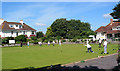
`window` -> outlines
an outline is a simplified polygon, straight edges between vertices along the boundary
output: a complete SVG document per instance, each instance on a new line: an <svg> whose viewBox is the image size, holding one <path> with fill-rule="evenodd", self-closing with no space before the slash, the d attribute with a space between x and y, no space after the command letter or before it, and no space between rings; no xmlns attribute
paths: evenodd
<svg viewBox="0 0 120 71"><path fill-rule="evenodd" d="M15 26L18 27L18 25Z"/></svg>
<svg viewBox="0 0 120 71"><path fill-rule="evenodd" d="M23 34L25 34L25 31L23 31Z"/></svg>
<svg viewBox="0 0 120 71"><path fill-rule="evenodd" d="M34 34L34 31L32 31L32 34Z"/></svg>
<svg viewBox="0 0 120 71"><path fill-rule="evenodd" d="M19 25L19 28L22 28L22 25Z"/></svg>
<svg viewBox="0 0 120 71"><path fill-rule="evenodd" d="M10 25L11 29L13 26L14 25Z"/></svg>
<svg viewBox="0 0 120 71"><path fill-rule="evenodd" d="M120 27L118 27L118 30L120 30Z"/></svg>
<svg viewBox="0 0 120 71"><path fill-rule="evenodd" d="M11 31L11 34L13 34L13 31Z"/></svg>
<svg viewBox="0 0 120 71"><path fill-rule="evenodd" d="M104 33L101 33L102 36L104 36Z"/></svg>

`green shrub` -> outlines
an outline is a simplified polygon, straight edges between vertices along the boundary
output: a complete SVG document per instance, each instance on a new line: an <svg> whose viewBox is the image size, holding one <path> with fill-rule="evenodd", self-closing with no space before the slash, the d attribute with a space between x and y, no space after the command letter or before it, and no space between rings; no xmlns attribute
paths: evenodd
<svg viewBox="0 0 120 71"><path fill-rule="evenodd" d="M48 43L48 40L43 41L46 43Z"/></svg>
<svg viewBox="0 0 120 71"><path fill-rule="evenodd" d="M35 41L36 39L37 41L37 37L36 36L32 36L31 39Z"/></svg>
<svg viewBox="0 0 120 71"><path fill-rule="evenodd" d="M16 44L20 44L21 42L20 41L16 41Z"/></svg>
<svg viewBox="0 0 120 71"><path fill-rule="evenodd" d="M46 37L41 37L42 42L44 42L46 39Z"/></svg>
<svg viewBox="0 0 120 71"><path fill-rule="evenodd" d="M78 39L73 39L72 42L76 42L77 40Z"/></svg>
<svg viewBox="0 0 120 71"><path fill-rule="evenodd" d="M70 42L73 40L69 39L69 43Z"/></svg>
<svg viewBox="0 0 120 71"><path fill-rule="evenodd" d="M31 42L32 40L31 39L27 39L27 42Z"/></svg>
<svg viewBox="0 0 120 71"><path fill-rule="evenodd" d="M2 40L2 44L8 44L9 42L7 38L3 38Z"/></svg>
<svg viewBox="0 0 120 71"><path fill-rule="evenodd" d="M2 44L9 44L9 40L14 40L14 38L12 37L7 37L2 39Z"/></svg>
<svg viewBox="0 0 120 71"><path fill-rule="evenodd" d="M62 42L66 42L66 40L62 40Z"/></svg>
<svg viewBox="0 0 120 71"><path fill-rule="evenodd" d="M15 38L16 42L22 42L20 41L24 42L27 42L27 37L24 35L20 35Z"/></svg>

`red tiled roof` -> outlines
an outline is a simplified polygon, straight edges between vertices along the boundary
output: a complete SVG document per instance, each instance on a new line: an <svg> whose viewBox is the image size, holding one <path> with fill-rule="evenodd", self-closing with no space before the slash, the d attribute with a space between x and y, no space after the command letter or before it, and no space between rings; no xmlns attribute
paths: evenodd
<svg viewBox="0 0 120 71"><path fill-rule="evenodd" d="M18 30L32 30L37 31L24 23L23 26L24 27Z"/></svg>
<svg viewBox="0 0 120 71"><path fill-rule="evenodd" d="M14 24L23 25L21 23L13 22L7 22L7 24Z"/></svg>
<svg viewBox="0 0 120 71"><path fill-rule="evenodd" d="M106 27L102 26L95 31L96 32L105 32L105 28Z"/></svg>
<svg viewBox="0 0 120 71"><path fill-rule="evenodd" d="M11 22L4 21L0 26L0 29L3 30L30 30L37 31L24 23L23 25L21 23ZM11 28L10 28L8 24L15 24L22 25L24 27L19 29Z"/></svg>
<svg viewBox="0 0 120 71"><path fill-rule="evenodd" d="M112 31L107 31L107 34L118 33L120 33L120 30L110 30Z"/></svg>
<svg viewBox="0 0 120 71"><path fill-rule="evenodd" d="M112 30L113 26L114 27L120 26L120 22L113 22L111 23L110 23L106 26L102 26L95 31L96 32L105 32L109 34L112 33L119 33L120 31L118 30Z"/></svg>

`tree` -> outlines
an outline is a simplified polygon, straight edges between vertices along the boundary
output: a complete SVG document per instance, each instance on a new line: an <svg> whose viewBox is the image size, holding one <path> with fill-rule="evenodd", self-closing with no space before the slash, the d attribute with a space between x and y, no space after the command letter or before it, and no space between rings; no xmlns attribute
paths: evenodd
<svg viewBox="0 0 120 71"><path fill-rule="evenodd" d="M82 22L79 20L72 19L70 20L66 20L66 18L60 18L62 19L57 19L52 23L50 27L47 28L47 30L46 35L51 37L55 37L59 36L65 38L70 39L80 36L79 38L83 37L87 37L92 34L94 34L94 33L90 28L90 24L86 22Z"/></svg>
<svg viewBox="0 0 120 71"><path fill-rule="evenodd" d="M113 11L110 15L114 18L120 18L120 1L113 9Z"/></svg>
<svg viewBox="0 0 120 71"><path fill-rule="evenodd" d="M16 37L15 40L19 42L22 41L22 42L26 42L27 41L27 37L24 35L20 35Z"/></svg>
<svg viewBox="0 0 120 71"><path fill-rule="evenodd" d="M52 29L51 26L47 28L46 36L48 37L52 37L53 35Z"/></svg>
<svg viewBox="0 0 120 71"><path fill-rule="evenodd" d="M40 38L44 36L43 32L37 32L36 35L37 38Z"/></svg>

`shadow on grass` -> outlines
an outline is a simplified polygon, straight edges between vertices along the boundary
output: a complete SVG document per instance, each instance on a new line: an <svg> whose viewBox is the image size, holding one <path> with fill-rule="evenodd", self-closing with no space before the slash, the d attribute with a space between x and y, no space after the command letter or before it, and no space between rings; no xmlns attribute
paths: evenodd
<svg viewBox="0 0 120 71"><path fill-rule="evenodd" d="M61 64L58 64L58 65L53 65L53 66L51 65L51 66L42 67L42 68L34 68L34 67L23 68L23 69L4 69L2 71L106 71L106 69L100 69L97 66L89 66L89 67L85 66L84 68L82 68L76 65L71 67L69 66L69 67L66 67L66 66L61 66ZM110 70L110 71L119 71L119 69L120 67L119 66L117 66ZM109 71L108 69L107 71Z"/></svg>

